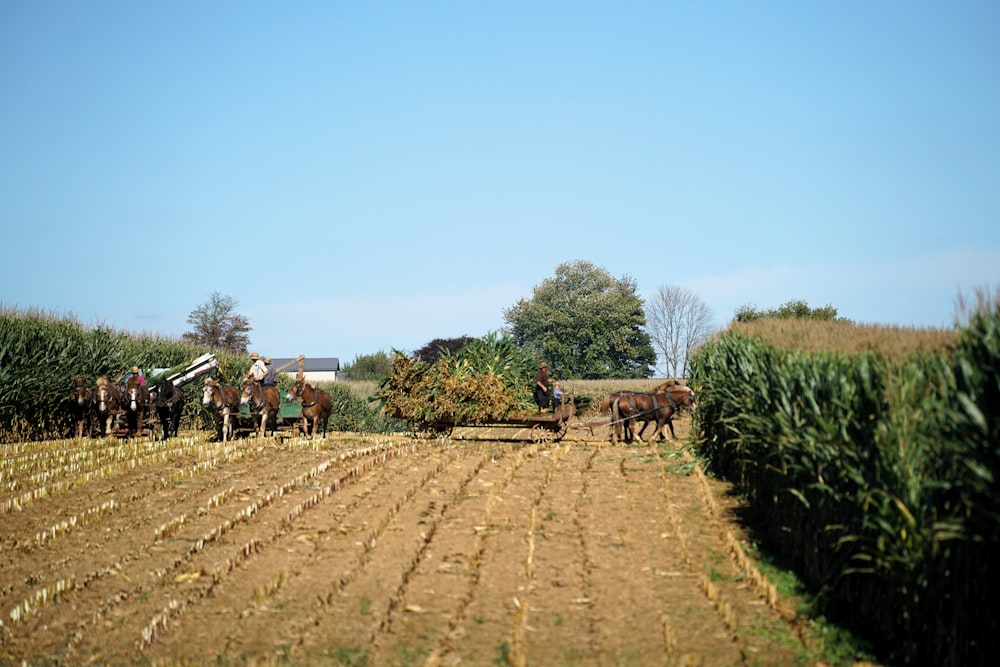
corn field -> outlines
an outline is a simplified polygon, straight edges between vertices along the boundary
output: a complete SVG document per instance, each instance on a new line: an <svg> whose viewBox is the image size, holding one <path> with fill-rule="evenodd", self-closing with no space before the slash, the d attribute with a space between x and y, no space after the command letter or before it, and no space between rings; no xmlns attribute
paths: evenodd
<svg viewBox="0 0 1000 667"><path fill-rule="evenodd" d="M1000 647L1000 624L995 613L1000 585L1000 494L996 483L1000 468L1000 308L990 315L978 315L960 333L873 331L851 325L823 323L795 323L796 330L736 328L711 341L694 357L692 383L699 395L700 449L715 471L733 481L746 496L773 547L787 556L819 592L824 609L855 620L894 662L951 665L986 664Z"/></svg>
<svg viewBox="0 0 1000 667"><path fill-rule="evenodd" d="M12 442L69 436L73 430L71 405L74 377L84 377L91 388L99 377L107 376L114 381L120 380L131 366L136 365L143 369L166 368L165 375L182 369L193 359L210 350L171 339L157 336L136 336L104 326L89 329L72 319L36 311L1 310L0 315L0 442ZM247 371L249 363L245 358L217 353L219 376L227 382L233 382ZM198 419L201 407L198 401L188 401L188 419Z"/></svg>

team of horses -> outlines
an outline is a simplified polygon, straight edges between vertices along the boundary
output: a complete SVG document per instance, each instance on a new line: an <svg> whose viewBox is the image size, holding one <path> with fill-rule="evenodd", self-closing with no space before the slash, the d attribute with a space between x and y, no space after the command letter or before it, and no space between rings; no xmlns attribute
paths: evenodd
<svg viewBox="0 0 1000 667"><path fill-rule="evenodd" d="M620 391L609 394L601 404L601 413L611 415L608 438L610 442L643 442L642 435L649 424L654 422L655 426L653 437L665 441L664 427L670 428L671 439L676 439L673 424L673 417L682 412L694 413L696 409L696 398L694 390L676 380L670 379L658 386L651 392ZM636 421L643 424L637 433L635 428Z"/></svg>
<svg viewBox="0 0 1000 667"><path fill-rule="evenodd" d="M107 375L98 378L93 389L88 386L84 377L74 377L74 393L73 408L77 438L88 436L95 423L100 434L106 436L118 433L115 427L120 414L125 416L125 435L132 438L141 435L146 417L150 410L155 410L161 425L163 439L176 436L185 400L182 390L166 380L159 381L151 390L144 386L137 375L129 376L123 388L111 381Z"/></svg>

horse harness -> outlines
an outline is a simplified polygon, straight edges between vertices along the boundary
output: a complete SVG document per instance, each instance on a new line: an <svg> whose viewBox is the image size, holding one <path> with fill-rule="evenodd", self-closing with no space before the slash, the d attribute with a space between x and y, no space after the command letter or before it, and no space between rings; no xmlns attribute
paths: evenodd
<svg viewBox="0 0 1000 667"><path fill-rule="evenodd" d="M314 388L313 387L314 399L309 403L302 402L302 409L307 408L315 406L318 402L320 397L319 391ZM303 393L298 394L304 399L304 390L307 385L303 384Z"/></svg>
<svg viewBox="0 0 1000 667"><path fill-rule="evenodd" d="M645 415L653 413L664 407L658 403L655 407L608 423L610 425L636 419ZM679 402L671 396L669 392L663 392L667 399L671 408L675 413L681 411L681 406ZM618 398L619 402L623 398L627 398L629 402L629 406L635 410L635 404L631 397L636 396L636 392L624 392ZM658 394L647 394L656 398Z"/></svg>

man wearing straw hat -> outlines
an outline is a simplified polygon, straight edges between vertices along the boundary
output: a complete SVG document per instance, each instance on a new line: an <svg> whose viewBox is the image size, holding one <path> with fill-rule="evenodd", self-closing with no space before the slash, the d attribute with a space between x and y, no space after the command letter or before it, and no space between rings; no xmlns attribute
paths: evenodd
<svg viewBox="0 0 1000 667"><path fill-rule="evenodd" d="M252 364L246 376L257 382L262 382L267 374L267 367L257 352L253 352L251 355Z"/></svg>

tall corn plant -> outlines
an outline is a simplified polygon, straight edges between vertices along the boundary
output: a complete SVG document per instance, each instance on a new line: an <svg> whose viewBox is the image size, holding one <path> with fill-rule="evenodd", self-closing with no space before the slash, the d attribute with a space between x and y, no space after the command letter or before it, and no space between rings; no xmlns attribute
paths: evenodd
<svg viewBox="0 0 1000 667"><path fill-rule="evenodd" d="M942 639L926 652L938 664L993 664L1000 649L1000 616L997 612L1000 595L1000 305L991 312L980 312L971 318L958 345L947 412L941 419L947 426L941 439L929 443L933 453L928 470L934 517L923 599L921 632Z"/></svg>
<svg viewBox="0 0 1000 667"><path fill-rule="evenodd" d="M934 656L933 664L975 664L997 646L996 615L977 611L993 607L997 584L982 585L982 572L996 572L999 512L996 492L998 383L997 318L980 320L963 338L953 373L950 351L920 353L890 365L871 350L850 355L782 350L742 334L728 333L705 347L694 360L692 382L699 393L699 421L705 453L715 467L743 489L761 517L773 543L796 562L805 579L820 587L824 606L844 608L883 639L890 656L904 663ZM956 583L954 573L968 574Z"/></svg>
<svg viewBox="0 0 1000 667"><path fill-rule="evenodd" d="M84 376L92 386L98 377L106 375L113 381L119 381L127 369L135 364L147 370L153 367L181 368L206 350L175 340L153 336L135 336L102 325L87 330L74 319L32 311L0 310L0 441L8 441L67 436L72 432L71 411L73 379L77 376ZM250 363L245 358L219 354L220 373L228 382L243 376Z"/></svg>

